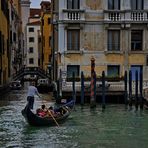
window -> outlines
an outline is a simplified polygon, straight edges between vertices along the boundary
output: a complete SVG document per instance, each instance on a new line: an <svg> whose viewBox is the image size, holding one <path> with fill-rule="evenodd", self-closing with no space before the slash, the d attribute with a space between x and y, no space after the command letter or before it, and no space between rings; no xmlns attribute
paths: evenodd
<svg viewBox="0 0 148 148"><path fill-rule="evenodd" d="M119 51L120 49L120 31L118 30L108 30L108 51Z"/></svg>
<svg viewBox="0 0 148 148"><path fill-rule="evenodd" d="M29 53L33 53L33 47L30 47L29 49Z"/></svg>
<svg viewBox="0 0 148 148"><path fill-rule="evenodd" d="M10 31L10 44L12 44L12 31Z"/></svg>
<svg viewBox="0 0 148 148"><path fill-rule="evenodd" d="M80 46L80 31L78 30L67 30L67 50L79 50Z"/></svg>
<svg viewBox="0 0 148 148"><path fill-rule="evenodd" d="M34 59L33 58L29 58L29 64L34 64Z"/></svg>
<svg viewBox="0 0 148 148"><path fill-rule="evenodd" d="M38 40L39 43L41 43L41 37L39 37Z"/></svg>
<svg viewBox="0 0 148 148"><path fill-rule="evenodd" d="M79 0L67 0L67 8L70 9L79 9L80 5L79 2L80 4Z"/></svg>
<svg viewBox="0 0 148 148"><path fill-rule="evenodd" d="M67 65L67 78L72 78L73 76L73 71L75 73L75 77L79 77L79 72L80 66L78 65Z"/></svg>
<svg viewBox="0 0 148 148"><path fill-rule="evenodd" d="M42 24L44 27L44 19L42 17L41 22L42 20Z"/></svg>
<svg viewBox="0 0 148 148"><path fill-rule="evenodd" d="M51 45L51 36L49 36L49 48Z"/></svg>
<svg viewBox="0 0 148 148"><path fill-rule="evenodd" d="M34 42L34 37L29 37L29 42Z"/></svg>
<svg viewBox="0 0 148 148"><path fill-rule="evenodd" d="M142 0L131 0L131 9L134 10L143 10L144 5L144 1Z"/></svg>
<svg viewBox="0 0 148 148"><path fill-rule="evenodd" d="M130 69L132 73L132 80L135 81L136 80L136 76L135 75L137 70L138 72L138 81L140 78L140 72L143 72L143 69L141 65L131 65L131 69Z"/></svg>
<svg viewBox="0 0 148 148"><path fill-rule="evenodd" d="M131 50L134 51L141 51L142 49L142 36L143 32L138 30L132 30L131 33Z"/></svg>
<svg viewBox="0 0 148 148"><path fill-rule="evenodd" d="M16 42L16 34L17 33L13 32L13 41Z"/></svg>
<svg viewBox="0 0 148 148"><path fill-rule="evenodd" d="M48 18L48 24L51 24L51 20L52 19Z"/></svg>
<svg viewBox="0 0 148 148"><path fill-rule="evenodd" d="M120 0L108 0L108 9L115 10L113 9L120 10Z"/></svg>
<svg viewBox="0 0 148 148"><path fill-rule="evenodd" d="M120 66L118 65L108 65L107 70L107 76L110 77L119 77L120 75Z"/></svg>
<svg viewBox="0 0 148 148"><path fill-rule="evenodd" d="M29 30L29 32L34 32L34 28L32 27L30 27Z"/></svg>

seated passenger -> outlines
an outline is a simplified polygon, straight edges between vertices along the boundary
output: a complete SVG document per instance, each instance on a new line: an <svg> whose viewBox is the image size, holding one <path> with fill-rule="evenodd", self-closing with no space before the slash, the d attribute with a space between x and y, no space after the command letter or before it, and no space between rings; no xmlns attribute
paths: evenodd
<svg viewBox="0 0 148 148"><path fill-rule="evenodd" d="M41 104L41 109L46 112L48 111L46 110L48 110L44 104L42 106Z"/></svg>
<svg viewBox="0 0 148 148"><path fill-rule="evenodd" d="M40 108L39 107L36 111L37 115L41 117L45 117L47 113Z"/></svg>
<svg viewBox="0 0 148 148"><path fill-rule="evenodd" d="M60 115L60 112L56 111L55 112L52 106L51 105L48 109L48 113L50 117L51 115L51 113L54 117L58 117L56 116Z"/></svg>
<svg viewBox="0 0 148 148"><path fill-rule="evenodd" d="M55 112L54 111L53 107L51 105L48 109L48 111L54 115Z"/></svg>
<svg viewBox="0 0 148 148"><path fill-rule="evenodd" d="M36 111L37 115L41 117L46 117L47 115L47 109L45 105L44 104L40 106L42 107L40 109L39 107Z"/></svg>

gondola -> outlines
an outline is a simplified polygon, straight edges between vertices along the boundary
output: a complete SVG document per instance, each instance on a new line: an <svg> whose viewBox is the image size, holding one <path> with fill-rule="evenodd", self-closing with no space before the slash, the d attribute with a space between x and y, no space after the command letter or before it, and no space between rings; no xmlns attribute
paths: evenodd
<svg viewBox="0 0 148 148"><path fill-rule="evenodd" d="M72 106L73 101L72 100L70 104L69 102L66 106L66 104L61 106L57 108L56 107L56 112L59 108L61 113L62 112L63 113L59 115L53 118L54 117L41 117L31 111L29 105L27 104L25 108L22 110L22 114L28 123L33 126L52 126L56 125L55 119L56 120L58 124L63 123L67 119L71 112Z"/></svg>

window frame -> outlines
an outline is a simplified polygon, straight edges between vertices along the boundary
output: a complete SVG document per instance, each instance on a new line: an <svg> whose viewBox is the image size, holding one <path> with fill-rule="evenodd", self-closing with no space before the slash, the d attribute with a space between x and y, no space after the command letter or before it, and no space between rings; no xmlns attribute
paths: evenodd
<svg viewBox="0 0 148 148"><path fill-rule="evenodd" d="M67 51L79 51L80 49L80 29L68 29L67 32Z"/></svg>
<svg viewBox="0 0 148 148"><path fill-rule="evenodd" d="M34 42L35 40L35 38L33 37L29 37L29 42Z"/></svg>
<svg viewBox="0 0 148 148"><path fill-rule="evenodd" d="M28 31L30 32L34 32L34 27L29 27Z"/></svg>
<svg viewBox="0 0 148 148"><path fill-rule="evenodd" d="M144 8L144 0L131 0L131 10L143 10Z"/></svg>
<svg viewBox="0 0 148 148"><path fill-rule="evenodd" d="M143 30L131 30L131 51L142 51L143 50ZM136 32L139 33L140 36L140 40L138 41L138 40L132 40L132 39L134 37L132 34L135 34L136 35ZM140 46L140 48L136 48L138 46L138 44L140 44L139 46ZM133 46L132 44L134 44ZM138 43L138 42L140 42Z"/></svg>
<svg viewBox="0 0 148 148"><path fill-rule="evenodd" d="M67 9L80 9L80 0L67 0Z"/></svg>
<svg viewBox="0 0 148 148"><path fill-rule="evenodd" d="M120 0L108 0L108 9L111 10L120 10L120 9L121 5L120 7L121 3ZM118 3L117 4L117 2L118 2Z"/></svg>
<svg viewBox="0 0 148 148"><path fill-rule="evenodd" d="M29 58L29 64L34 64L34 58Z"/></svg>
<svg viewBox="0 0 148 148"><path fill-rule="evenodd" d="M120 65L108 65L107 68L107 76L112 78L116 77L120 77ZM114 70L111 71L115 72L115 67L116 69L117 67L117 74L112 73L114 74L108 74L110 73L109 69L110 70L109 68L114 68Z"/></svg>
<svg viewBox="0 0 148 148"><path fill-rule="evenodd" d="M120 51L120 30L108 30L107 46L107 50L110 51Z"/></svg>
<svg viewBox="0 0 148 148"><path fill-rule="evenodd" d="M29 53L34 53L34 48L33 47L29 47Z"/></svg>
<svg viewBox="0 0 148 148"><path fill-rule="evenodd" d="M80 75L80 65L67 65L67 78L72 78L73 76L73 72L75 71L75 77L79 77ZM74 71L73 69L74 67ZM75 68L76 68L77 69L75 69Z"/></svg>

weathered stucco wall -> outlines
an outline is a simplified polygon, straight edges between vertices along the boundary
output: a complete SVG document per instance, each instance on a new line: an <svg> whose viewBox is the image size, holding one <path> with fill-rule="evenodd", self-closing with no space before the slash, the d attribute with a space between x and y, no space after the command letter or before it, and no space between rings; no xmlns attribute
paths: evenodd
<svg viewBox="0 0 148 148"><path fill-rule="evenodd" d="M102 10L103 8L103 0L85 0L86 8L86 9L90 10L88 9L93 10Z"/></svg>
<svg viewBox="0 0 148 148"><path fill-rule="evenodd" d="M99 25L86 25L84 29L83 31L82 29L82 33L81 37L83 38L82 46L81 44L82 48L84 48L85 50L92 51L100 51L104 50L104 36L103 27Z"/></svg>
<svg viewBox="0 0 148 148"><path fill-rule="evenodd" d="M133 54L135 55L130 55L129 58L129 64L132 65L130 64L135 65L133 64L137 65L140 64L138 65L143 65L145 62L145 56L142 54Z"/></svg>

